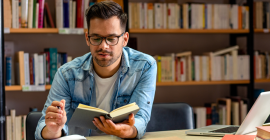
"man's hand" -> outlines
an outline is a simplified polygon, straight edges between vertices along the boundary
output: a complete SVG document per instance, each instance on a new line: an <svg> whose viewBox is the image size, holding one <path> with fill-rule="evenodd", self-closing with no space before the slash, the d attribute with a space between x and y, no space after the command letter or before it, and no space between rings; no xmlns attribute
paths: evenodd
<svg viewBox="0 0 270 140"><path fill-rule="evenodd" d="M106 134L113 135L117 136L121 138L135 138L137 135L137 130L134 125L135 123L134 114L130 114L129 117L129 119L117 124L113 123L111 120L107 119L106 121L104 116L100 116L100 121L98 118L94 118L93 124L100 130L106 133Z"/></svg>
<svg viewBox="0 0 270 140"><path fill-rule="evenodd" d="M45 139L53 139L61 137L62 133L61 131L65 124L67 120L65 109L65 100L61 100L60 102L58 101L53 101L51 105L51 106L48 107L46 111L45 120L46 125L44 129L42 131L42 137ZM62 109L58 109L59 106Z"/></svg>

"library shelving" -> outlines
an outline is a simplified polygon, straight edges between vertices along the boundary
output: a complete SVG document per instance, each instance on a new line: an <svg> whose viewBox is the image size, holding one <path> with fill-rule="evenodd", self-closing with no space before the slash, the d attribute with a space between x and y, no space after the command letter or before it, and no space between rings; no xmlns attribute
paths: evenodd
<svg viewBox="0 0 270 140"><path fill-rule="evenodd" d="M221 33L232 34L249 33L249 30L245 29L233 30L235 29L129 29L129 33L215 33L219 34Z"/></svg>
<svg viewBox="0 0 270 140"><path fill-rule="evenodd" d="M8 91L22 91L22 86L18 85L13 85L11 86L5 86L5 90ZM45 88L46 90L50 90L51 86L52 85L46 85Z"/></svg>

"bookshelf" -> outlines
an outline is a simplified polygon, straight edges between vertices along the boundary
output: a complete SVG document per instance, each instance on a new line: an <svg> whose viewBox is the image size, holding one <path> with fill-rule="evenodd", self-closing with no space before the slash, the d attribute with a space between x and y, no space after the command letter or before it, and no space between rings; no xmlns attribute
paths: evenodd
<svg viewBox="0 0 270 140"><path fill-rule="evenodd" d="M249 30L242 29L242 30L225 29L129 29L129 33L208 33L206 34L211 33L221 34L223 33L232 34L249 33Z"/></svg>
<svg viewBox="0 0 270 140"><path fill-rule="evenodd" d="M22 86L16 85L12 85L14 86L5 86L5 90L8 91L22 91ZM52 85L46 85L45 88L46 90L50 90L51 86Z"/></svg>

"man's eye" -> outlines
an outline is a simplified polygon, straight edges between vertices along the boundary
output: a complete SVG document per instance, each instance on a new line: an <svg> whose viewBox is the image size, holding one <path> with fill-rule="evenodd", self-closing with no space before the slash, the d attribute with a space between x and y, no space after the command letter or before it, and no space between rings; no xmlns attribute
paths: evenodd
<svg viewBox="0 0 270 140"><path fill-rule="evenodd" d="M100 38L93 38L94 41L100 41Z"/></svg>
<svg viewBox="0 0 270 140"><path fill-rule="evenodd" d="M107 38L107 40L111 42L115 40L115 38Z"/></svg>

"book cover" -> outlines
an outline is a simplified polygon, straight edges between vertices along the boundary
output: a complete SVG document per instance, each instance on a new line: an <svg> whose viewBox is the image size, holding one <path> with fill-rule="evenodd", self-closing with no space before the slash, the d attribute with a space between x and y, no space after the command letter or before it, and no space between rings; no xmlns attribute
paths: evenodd
<svg viewBox="0 0 270 140"><path fill-rule="evenodd" d="M12 28L19 28L19 0L12 0Z"/></svg>
<svg viewBox="0 0 270 140"><path fill-rule="evenodd" d="M25 78L24 73L25 75L24 70L24 52L22 51L20 51L16 53L16 57L15 61L17 69L16 67L16 72L17 70L16 74L17 72L16 80L18 85L25 85Z"/></svg>
<svg viewBox="0 0 270 140"><path fill-rule="evenodd" d="M38 56L38 67L39 71L38 75L39 73L38 78L38 85L45 85L44 81L45 83L44 72L44 59L43 61L44 57L43 59L43 54L39 55Z"/></svg>
<svg viewBox="0 0 270 140"><path fill-rule="evenodd" d="M6 57L6 84L7 86L11 86L12 84L11 80L12 82L12 57Z"/></svg>
<svg viewBox="0 0 270 140"><path fill-rule="evenodd" d="M6 116L6 131L7 137L6 135L7 140L13 140L12 137L12 129L11 116Z"/></svg>
<svg viewBox="0 0 270 140"><path fill-rule="evenodd" d="M29 0L28 7L28 28L33 28L33 0Z"/></svg>
<svg viewBox="0 0 270 140"><path fill-rule="evenodd" d="M79 105L74 112L68 124L69 125L75 126L92 129L95 130L97 129L95 125L93 123L94 118L97 117L103 116L107 119L111 119L114 123L118 123L123 121L127 119L130 114L133 113L135 116L139 109L140 109L136 103L135 102L121 107L114 110L109 113L101 109L85 105L81 104L79 104Z"/></svg>
<svg viewBox="0 0 270 140"><path fill-rule="evenodd" d="M30 85L30 79L29 72L30 74L29 69L29 53L24 53L24 69L25 81L25 85Z"/></svg>
<svg viewBox="0 0 270 140"><path fill-rule="evenodd" d="M63 28L63 0L55 0L56 4L55 2L56 8L56 27L59 28Z"/></svg>
<svg viewBox="0 0 270 140"><path fill-rule="evenodd" d="M33 12L32 17L32 28L36 28L37 27L36 22L36 15L37 11L36 13L37 10L35 9L39 9L37 7L37 0L33 0L33 5L32 9L33 7L32 12ZM30 20L29 21L30 23Z"/></svg>
<svg viewBox="0 0 270 140"><path fill-rule="evenodd" d="M34 76L33 73L34 75L33 70L34 70L33 67L33 58L31 58L33 57L29 58L29 67L30 81L30 85L34 85Z"/></svg>
<svg viewBox="0 0 270 140"><path fill-rule="evenodd" d="M69 13L69 22L70 28L74 28L73 27L72 20L73 22L72 16L73 8L72 10L73 6L73 0L69 0L69 10L70 8Z"/></svg>
<svg viewBox="0 0 270 140"><path fill-rule="evenodd" d="M36 28L38 28L39 18L39 3L37 1L36 6L36 15L35 22Z"/></svg>
<svg viewBox="0 0 270 140"><path fill-rule="evenodd" d="M153 11L154 13L153 8L153 3L147 3L147 28L149 29L153 29L154 27L154 16L153 13L154 15Z"/></svg>
<svg viewBox="0 0 270 140"><path fill-rule="evenodd" d="M52 84L54 77L55 74L57 70L57 48L48 48L43 51L48 52L49 52L50 58L49 56L50 62L50 84Z"/></svg>
<svg viewBox="0 0 270 140"><path fill-rule="evenodd" d="M69 28L70 27L69 22L69 0L63 0L63 27L65 28Z"/></svg>
<svg viewBox="0 0 270 140"><path fill-rule="evenodd" d="M44 4L45 0L41 0L37 1L39 2L39 10L38 23L38 28L43 28L43 24L44 12Z"/></svg>
<svg viewBox="0 0 270 140"><path fill-rule="evenodd" d="M29 3L28 5L28 0L21 0L21 27L23 28L27 28L28 26L28 7Z"/></svg>
<svg viewBox="0 0 270 140"><path fill-rule="evenodd" d="M55 27L52 17L51 13L49 9L48 3L46 1L45 6L47 19L47 23L49 21L50 26L51 28L55 28Z"/></svg>
<svg viewBox="0 0 270 140"><path fill-rule="evenodd" d="M77 0L77 17L75 18L77 18L76 22L77 20L76 27L79 28L84 28L84 7L85 3L84 5L85 0Z"/></svg>
<svg viewBox="0 0 270 140"><path fill-rule="evenodd" d="M39 85L40 71L39 62L39 58L37 53L34 53L33 55L34 59L33 63L34 61L33 65L34 63L34 68L33 66L34 70L34 78L35 76L34 82L37 87Z"/></svg>
<svg viewBox="0 0 270 140"><path fill-rule="evenodd" d="M50 83L50 53L49 52L45 52L46 56L46 84L49 85Z"/></svg>
<svg viewBox="0 0 270 140"><path fill-rule="evenodd" d="M72 6L72 24L71 28L75 28L76 26L75 27L76 23L76 8L77 2L75 1L73 1Z"/></svg>

